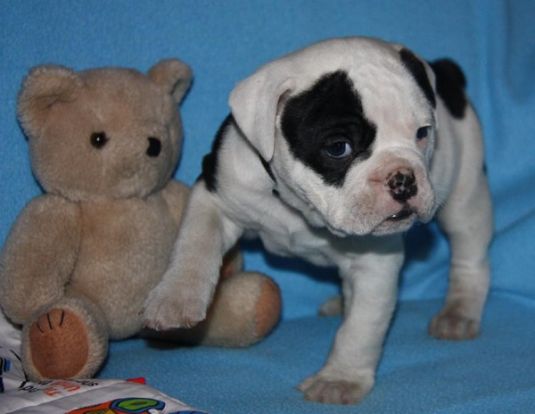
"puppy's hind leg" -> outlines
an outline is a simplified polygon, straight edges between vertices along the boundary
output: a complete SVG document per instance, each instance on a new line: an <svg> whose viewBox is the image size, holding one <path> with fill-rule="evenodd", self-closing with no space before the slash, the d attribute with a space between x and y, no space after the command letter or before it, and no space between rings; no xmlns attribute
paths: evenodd
<svg viewBox="0 0 535 414"><path fill-rule="evenodd" d="M441 226L449 237L451 250L451 265L449 279L449 288L444 308L434 317L429 326L429 333L436 338L445 339L470 339L479 335L480 323L483 309L490 284L489 267L487 252L492 235L493 225L491 201L487 181L480 163L475 160L465 159L465 167L461 169L457 186L454 192L438 216Z"/></svg>
<svg viewBox="0 0 535 414"><path fill-rule="evenodd" d="M327 299L319 308L318 313L321 316L337 316L342 314L343 308L343 300L341 295L336 295Z"/></svg>
<svg viewBox="0 0 535 414"><path fill-rule="evenodd" d="M205 319L219 277L224 253L237 241L242 231L230 220L226 217L217 205L216 195L207 190L202 179L193 188L177 238L169 267L159 284L151 291L145 303L144 319L147 327L160 330L182 327L190 327Z"/></svg>
<svg viewBox="0 0 535 414"><path fill-rule="evenodd" d="M350 281L346 279L342 279L342 285L343 289L342 290L343 295L336 295L329 298L320 306L318 313L321 316L337 316L342 314L348 310L348 307L345 307L345 303L351 303L352 295L352 287Z"/></svg>

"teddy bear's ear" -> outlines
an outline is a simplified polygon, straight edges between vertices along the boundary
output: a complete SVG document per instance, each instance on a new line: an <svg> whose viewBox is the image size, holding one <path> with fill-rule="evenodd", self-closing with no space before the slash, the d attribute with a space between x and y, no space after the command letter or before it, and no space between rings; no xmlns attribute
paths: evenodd
<svg viewBox="0 0 535 414"><path fill-rule="evenodd" d="M32 68L24 81L18 97L18 112L21 123L26 132L33 136L43 124L46 119L51 108L56 104L60 102L68 102L74 98L77 90L81 84L81 80L77 74L72 70L61 66L53 65L43 65Z"/></svg>
<svg viewBox="0 0 535 414"><path fill-rule="evenodd" d="M171 94L177 103L180 103L190 86L192 81L193 74L191 68L186 64L176 59L167 59L161 61L156 64L149 70L148 74L151 79L162 87Z"/></svg>

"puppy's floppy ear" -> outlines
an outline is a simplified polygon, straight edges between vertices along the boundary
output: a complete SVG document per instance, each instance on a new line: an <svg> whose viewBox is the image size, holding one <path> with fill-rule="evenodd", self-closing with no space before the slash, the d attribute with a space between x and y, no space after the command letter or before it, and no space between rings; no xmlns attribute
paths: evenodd
<svg viewBox="0 0 535 414"><path fill-rule="evenodd" d="M52 107L57 104L63 102L68 102L75 99L78 90L82 84L81 78L72 70L63 66L53 65L43 65L32 68L26 78L24 79L22 87L19 93L17 110L21 124L24 130L29 137L34 137L39 135L38 131L43 126Z"/></svg>
<svg viewBox="0 0 535 414"><path fill-rule="evenodd" d="M294 80L280 68L276 69L268 65L238 84L230 94L229 103L234 117L239 127L248 140L257 150L265 161L269 162L273 156L277 116L282 97L289 91L294 88Z"/></svg>
<svg viewBox="0 0 535 414"><path fill-rule="evenodd" d="M428 63L408 49L400 45L393 45L399 52L401 60L404 65L416 82L420 88L425 97L434 109L436 109L436 96L437 92L436 87L436 81L434 72Z"/></svg>
<svg viewBox="0 0 535 414"><path fill-rule="evenodd" d="M191 85L193 76L191 68L185 63L177 59L166 59L157 63L149 70L148 75L154 82L160 85L169 93L173 96L175 102L180 103Z"/></svg>

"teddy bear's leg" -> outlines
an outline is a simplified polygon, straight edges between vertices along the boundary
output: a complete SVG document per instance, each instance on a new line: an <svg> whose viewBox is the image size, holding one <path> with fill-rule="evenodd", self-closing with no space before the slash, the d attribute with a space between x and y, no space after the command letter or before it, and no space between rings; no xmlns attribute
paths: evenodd
<svg viewBox="0 0 535 414"><path fill-rule="evenodd" d="M144 331L143 336L151 338L214 346L242 347L254 344L263 338L272 330L279 320L281 311L281 297L278 285L270 278L262 274L250 272L242 272L222 280L216 291L213 301L208 311L207 319L192 328L183 328L167 331Z"/></svg>
<svg viewBox="0 0 535 414"><path fill-rule="evenodd" d="M107 326L104 317L99 309L86 299L70 297L62 299L40 312L28 323L24 326L22 336L22 358L24 369L31 380L79 378L87 378L93 376L104 360L107 354L108 340Z"/></svg>
<svg viewBox="0 0 535 414"><path fill-rule="evenodd" d="M242 272L222 281L216 292L214 300L208 313L204 335L201 341L202 344L219 346L248 346L258 341L264 337L272 330L279 320L281 311L281 297L278 285L270 278L259 273L249 272Z"/></svg>

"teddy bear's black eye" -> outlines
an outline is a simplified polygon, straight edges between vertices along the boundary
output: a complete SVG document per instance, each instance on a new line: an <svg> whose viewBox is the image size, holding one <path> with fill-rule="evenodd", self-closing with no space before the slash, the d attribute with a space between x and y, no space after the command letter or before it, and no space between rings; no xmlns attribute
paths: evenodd
<svg viewBox="0 0 535 414"><path fill-rule="evenodd" d="M148 137L149 145L146 151L146 154L151 157L158 157L161 151L161 146L162 148L161 142L158 138L152 137Z"/></svg>
<svg viewBox="0 0 535 414"><path fill-rule="evenodd" d="M92 146L98 149L100 149L105 146L109 139L106 135L105 132L96 132L91 135L90 141Z"/></svg>

